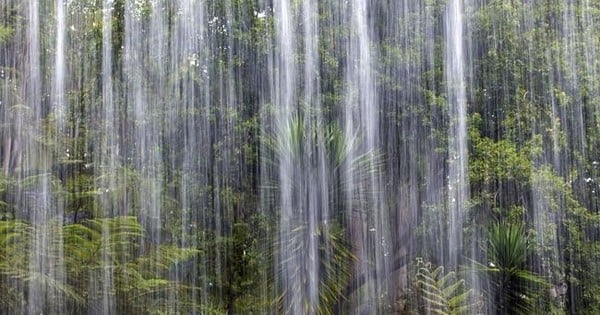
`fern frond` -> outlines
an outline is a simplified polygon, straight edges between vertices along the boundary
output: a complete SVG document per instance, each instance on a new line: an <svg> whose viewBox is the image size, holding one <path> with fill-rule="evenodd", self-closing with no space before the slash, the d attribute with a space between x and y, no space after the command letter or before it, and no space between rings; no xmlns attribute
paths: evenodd
<svg viewBox="0 0 600 315"><path fill-rule="evenodd" d="M472 302L472 290L465 290L465 281L457 278L455 272L449 272L445 274L442 266L433 269L430 263L424 263L422 259L417 259L417 272L415 276L415 282L418 289L418 295L423 308L429 313L451 315L464 314L476 312L477 304Z"/></svg>

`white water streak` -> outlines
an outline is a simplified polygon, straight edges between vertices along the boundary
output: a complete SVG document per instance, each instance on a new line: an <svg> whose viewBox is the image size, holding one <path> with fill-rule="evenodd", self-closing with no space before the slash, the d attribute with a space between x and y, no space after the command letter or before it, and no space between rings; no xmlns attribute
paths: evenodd
<svg viewBox="0 0 600 315"><path fill-rule="evenodd" d="M451 0L448 4L446 9L445 42L446 46L445 57L445 67L449 108L450 129L448 133L449 138L448 185L448 200L449 220L448 224L449 256L448 266L457 266L461 262L463 217L468 198L468 176L467 172L468 158L466 130L467 112L466 105L464 37L463 5L462 0Z"/></svg>

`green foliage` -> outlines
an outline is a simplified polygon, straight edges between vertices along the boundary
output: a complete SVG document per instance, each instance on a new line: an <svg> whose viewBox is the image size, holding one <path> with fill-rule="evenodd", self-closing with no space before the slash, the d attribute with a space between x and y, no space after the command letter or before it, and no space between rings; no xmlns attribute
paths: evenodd
<svg viewBox="0 0 600 315"><path fill-rule="evenodd" d="M494 307L497 314L532 314L541 297L548 284L546 280L533 272L527 269L527 259L531 252L531 244L529 236L525 232L524 227L520 224L494 224L490 227L487 248L488 264L475 263L477 269L489 283L489 287L487 291L488 303Z"/></svg>
<svg viewBox="0 0 600 315"><path fill-rule="evenodd" d="M211 295L212 304L223 312L228 312L236 314L259 313L267 312L270 306L270 302L261 290L268 285L264 282L266 277L264 269L270 258L262 252L259 243L264 232L259 223L253 222L256 218L247 222L238 222L233 224L232 230L229 235L218 235L213 231L205 231L199 234L198 244L204 249L198 256L199 260L204 262L199 268L198 282L206 285L208 291Z"/></svg>
<svg viewBox="0 0 600 315"><path fill-rule="evenodd" d="M291 1L295 72L298 113L271 130L272 115L280 104L269 104L281 83L274 79L282 70L276 38L277 19L271 1L245 0L169 1L84 0L67 1L66 80L68 107L65 124L59 131L54 113L55 2L39 0L40 46L40 108L28 103L31 81L27 1L11 0L0 3L0 28L2 100L0 106L0 220L0 244L0 309L9 311L26 300L27 284L37 281L51 297L63 297L80 311L102 298L89 288L91 282L102 286L105 273L113 284L108 294L119 303L119 309L130 313L175 312L267 313L276 288L265 279L277 269L275 254L282 248L295 249L295 256L305 254L307 237L318 238L322 292L318 313L334 312L343 301L353 259L347 239L355 226L344 210L367 212L372 209L348 209L343 172L352 169L352 187L371 186L365 180L382 168L389 172L380 177L388 198L382 205L393 223L406 222L390 242L394 258L414 255L415 248L433 256L441 252L446 219L444 200L448 149L448 124L452 123L445 94L444 41L448 0L403 1L369 1L368 19L373 63L382 150L391 157L384 162L378 152L363 152L360 133L339 126L346 102L364 91L347 91L346 74L356 62L349 59L357 50L348 1L314 1L318 48L314 95L305 96L303 56L309 44L302 28L313 21L305 16L304 0ZM491 304L498 305L502 297L498 282L514 266L523 289L543 287L526 273L541 268L554 284L564 281L569 289L567 307L582 313L600 314L599 224L600 196L598 161L600 146L599 48L600 1L515 1L489 0L464 2L467 100L470 117L469 177L471 198L465 228L475 247L491 221L535 224L535 231L491 231L488 255L496 267L479 266L494 284ZM273 175L282 159L288 159L299 175L290 180L295 193L316 183L301 175L308 169L329 171L328 222L319 221L317 235L311 235L302 209L290 209L294 218L288 244L276 243L280 211L269 193L278 187ZM28 217L25 196L42 182L49 183L53 206L61 207L70 225L49 221L45 227L14 220ZM165 244L151 244L133 217L113 217L116 213L143 214L142 200L152 191L161 211ZM102 77L110 74L113 82L115 142L105 146L102 113L105 109ZM61 270L56 279L30 270L31 246L39 235L51 235L53 247L40 254L51 269ZM134 130L143 123L161 145L151 164L141 158ZM134 94L140 92L144 105L161 104L147 116L154 121L134 122ZM429 273L430 288L451 274L425 265L420 277ZM198 287L171 280L175 270L185 269ZM103 73L104 48L113 53L111 73ZM190 4L203 13L187 20L182 4ZM127 72L130 59L144 65L141 73ZM516 236L533 232L540 241L535 245ZM411 222L422 227L423 241L415 240ZM111 26L111 47L103 47L103 32ZM149 29L165 26L165 37L157 40ZM139 42L142 49L124 57L123 52ZM179 305L165 306L168 296L177 296ZM128 81L143 80L139 91ZM321 104L309 104L303 97L318 99ZM453 274L445 283L462 283ZM110 25L104 24L105 13L111 13ZM107 167L109 150L115 167ZM103 10L104 3L112 3L112 10ZM405 239L412 249L404 253ZM155 52L165 60L152 60ZM528 301L540 295L527 293ZM443 298L441 287L435 300ZM196 249L178 247L183 243Z"/></svg>
<svg viewBox="0 0 600 315"><path fill-rule="evenodd" d="M444 273L444 268L440 266L434 269L431 263L425 263L422 258L417 258L417 271L415 276L415 280L418 291L419 306L421 313L442 315L473 314L478 312L479 304L474 298L472 290L466 288L464 279L458 279L455 272Z"/></svg>
<svg viewBox="0 0 600 315"><path fill-rule="evenodd" d="M504 140L494 141L493 139L481 136L478 127L481 121L480 114L474 114L471 118L469 136L472 148L469 165L469 178L472 183L479 184L489 184L498 181L514 180L527 181L531 174L533 164L529 157L527 150L519 150L515 144L509 140Z"/></svg>
<svg viewBox="0 0 600 315"><path fill-rule="evenodd" d="M381 154L375 151L361 152L361 140L359 134L348 134L335 122L327 123L318 121L304 120L301 115L293 115L287 121L281 122L274 135L263 139L264 144L274 158L265 160L270 165L278 165L286 160L301 169L308 167L317 167L317 163L323 162L332 173L328 175L332 178L339 177L344 167L351 169L355 177L351 180L358 181L366 180L374 172L378 172L384 159ZM332 191L338 192L345 188L344 183L332 187ZM324 161L319 160L324 155Z"/></svg>
<svg viewBox="0 0 600 315"><path fill-rule="evenodd" d="M28 240L29 230L29 225L19 221L0 221L0 308L7 310L17 304L21 298L20 294L17 290L11 289L9 285L13 279L20 284L23 280L22 273L22 268L27 267L28 253L24 248L13 245L24 243Z"/></svg>
<svg viewBox="0 0 600 315"><path fill-rule="evenodd" d="M279 245L282 250L291 252L293 257L299 257L309 252L309 238L317 238L318 254L318 304L313 308L309 300L301 301L303 307L303 312L324 315L334 314L336 306L345 301L344 291L350 283L352 269L356 259L351 250L350 245L345 237L345 231L337 224L330 222L318 225L315 236L308 234L308 226L299 226L288 232L289 243ZM287 274L280 274L281 277L298 277L302 279L301 283L306 284L311 276L302 264L297 264L292 271L293 275ZM284 308L283 302L287 296L294 293L287 291L282 291L275 303L278 310L283 313L291 311ZM300 288L289 288L294 291Z"/></svg>
<svg viewBox="0 0 600 315"><path fill-rule="evenodd" d="M12 37L14 33L14 29L4 26L0 26L0 44L2 44L8 41Z"/></svg>
<svg viewBox="0 0 600 315"><path fill-rule="evenodd" d="M336 123L326 124L316 122L306 123L300 115L293 115L287 122L283 122L273 139L268 139L266 143L281 159L290 156L295 162L299 162L306 157L313 157L322 150L327 156L329 161L334 167L338 167L342 164L352 151L356 149L355 143L356 139L352 136L349 141Z"/></svg>
<svg viewBox="0 0 600 315"><path fill-rule="evenodd" d="M273 156L264 161L269 165L279 167L284 163L293 169L285 175L290 175L291 189L301 198L305 198L305 187L322 184L300 174L307 169L326 169L330 174L320 174L329 180L327 190L331 195L327 198L329 211L326 218L319 220L311 233L310 222L306 221L308 209L294 209L286 220L291 220L289 231L280 231L279 241L274 243L273 252L275 256L285 253L285 259L301 262L292 264L291 272L285 268L276 267L277 277L299 279L303 287L279 288L275 290L278 295L274 303L276 308L283 313L288 313L286 299L296 294L291 290L299 290L305 300L297 301L305 313L331 314L345 302L345 296L352 277L351 272L355 259L347 238L348 232L339 223L345 217L337 195L344 192L348 184L341 175L344 170L351 169L354 177L348 180L359 182L366 180L381 167L382 158L378 153L371 151L363 153L359 134L347 134L336 122L323 122L307 110L304 114L293 114L285 121L280 121L273 135L263 139L263 143L269 152L264 156ZM310 275L307 259L299 258L307 255L310 250L311 242L316 243L318 248L318 276ZM314 301L309 301L304 292L310 280L318 278L318 301L313 305ZM279 178L274 178L273 189L280 189ZM322 209L312 209L318 212Z"/></svg>
<svg viewBox="0 0 600 315"><path fill-rule="evenodd" d="M573 189L564 178L560 177L549 167L543 167L535 171L532 181L540 196L537 202L544 207L543 218L544 222L543 226L535 231L542 242L546 244L552 244L553 238L562 238L562 252L566 257L563 261L556 257L555 249L547 245L543 247L538 244L538 252L551 258L549 263L555 272L550 275L555 283L566 282L574 292L581 294L580 298L570 302L584 313L594 313L597 308L597 298L600 288L596 280L600 273L596 263L598 257L597 251L600 241L595 235L595 231L600 221L600 215L585 208L577 198ZM557 215L563 219L559 221L554 220Z"/></svg>
<svg viewBox="0 0 600 315"><path fill-rule="evenodd" d="M39 252L40 258L48 268L54 268L59 277L37 272L29 267L31 241L41 227L33 227L21 221L0 221L0 282L4 283L0 290L0 304L4 304L3 309L18 309L19 292L13 290L15 283L26 285L31 282L39 282L47 294L64 297L78 309L83 310L94 304L96 299L102 299L90 287L90 281L97 281L97 285L102 285L108 273L113 285L108 293L116 299L119 309L132 314L143 314L166 312L166 307L193 310L202 306L190 302L195 289L188 285L170 280L168 276L171 268L190 259L198 254L197 250L165 245L156 245L148 244L142 248L143 230L135 217L117 217L87 220L81 223L61 226L55 222L48 222L44 228L51 228L51 248L47 251ZM175 293L182 297L176 302L182 305L169 305L160 302Z"/></svg>

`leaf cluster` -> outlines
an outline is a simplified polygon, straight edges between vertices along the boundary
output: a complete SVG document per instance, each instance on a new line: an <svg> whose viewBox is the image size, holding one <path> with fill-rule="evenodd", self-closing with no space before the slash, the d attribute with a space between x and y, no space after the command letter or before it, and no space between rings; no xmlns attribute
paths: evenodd
<svg viewBox="0 0 600 315"><path fill-rule="evenodd" d="M490 227L487 248L487 257L489 262L485 264L474 262L475 267L479 274L490 284L487 290L488 302L497 314L530 314L535 311L544 290L549 286L545 279L528 269L527 262L528 257L531 253L532 244L529 237L526 233L523 225L518 223L506 224L495 223Z"/></svg>
<svg viewBox="0 0 600 315"><path fill-rule="evenodd" d="M133 314L154 313L174 305L159 302L167 299L172 294L177 294L182 297L178 302L190 310L200 305L192 305L187 297L195 290L189 285L169 279L169 273L173 267L194 257L198 252L197 250L165 245L143 243L144 234L143 229L135 217L117 217L112 218L93 219L70 225L61 225L54 221L49 222L42 226L33 226L21 221L0 221L0 280L3 284L0 288L0 302L4 309L17 311L19 306L20 293L14 290L15 285L27 286L32 283L50 296L60 297L68 302L75 310L82 311L96 305L103 296L88 285L94 281L98 286L107 288L104 294L112 295L118 303L117 308ZM36 238L45 230L41 229L50 229L49 248L38 253L43 270L33 264L30 258L32 247ZM47 271L53 270L54 277ZM55 303L60 303L61 299L57 299Z"/></svg>
<svg viewBox="0 0 600 315"><path fill-rule="evenodd" d="M428 314L448 315L455 314L472 314L478 312L479 304L474 298L472 290L467 288L464 280L458 278L455 272L450 272L444 273L444 266L433 267L431 263L424 262L422 258L417 258L417 271L415 277L415 281L418 291L419 306L423 313Z"/></svg>

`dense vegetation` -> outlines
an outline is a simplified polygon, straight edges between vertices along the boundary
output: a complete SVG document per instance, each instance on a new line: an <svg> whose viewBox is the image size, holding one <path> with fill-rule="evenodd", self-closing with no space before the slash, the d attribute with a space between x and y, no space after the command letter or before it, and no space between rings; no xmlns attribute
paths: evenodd
<svg viewBox="0 0 600 315"><path fill-rule="evenodd" d="M360 125L349 128L343 117L360 93L347 76L358 63L353 59L353 31L347 12L353 1L290 1L296 36L292 60L296 68L291 120L279 122L282 61L276 0L209 0L203 1L109 0L46 1L1 0L0 6L0 313L70 314L111 312L126 314L169 313L237 314L290 313L299 308L308 313L453 314L600 314L600 31L600 2L583 0L507 0L464 1L469 200L462 206L462 247L448 249L448 165L453 158L448 131L457 122L450 109L445 62L447 0L368 1L368 21L379 145L372 151ZM376 210L365 206L371 195L385 196ZM292 206L280 200L287 182L292 191ZM303 287L291 290L286 279L298 278ZM458 251L460 265L449 264L451 251ZM291 178L281 178L282 167L293 166ZM319 208L314 217L295 207ZM384 268L374 267L376 259L384 260ZM309 22L319 26L307 34ZM306 13L309 2L316 15ZM317 286L314 296L303 295Z"/></svg>

